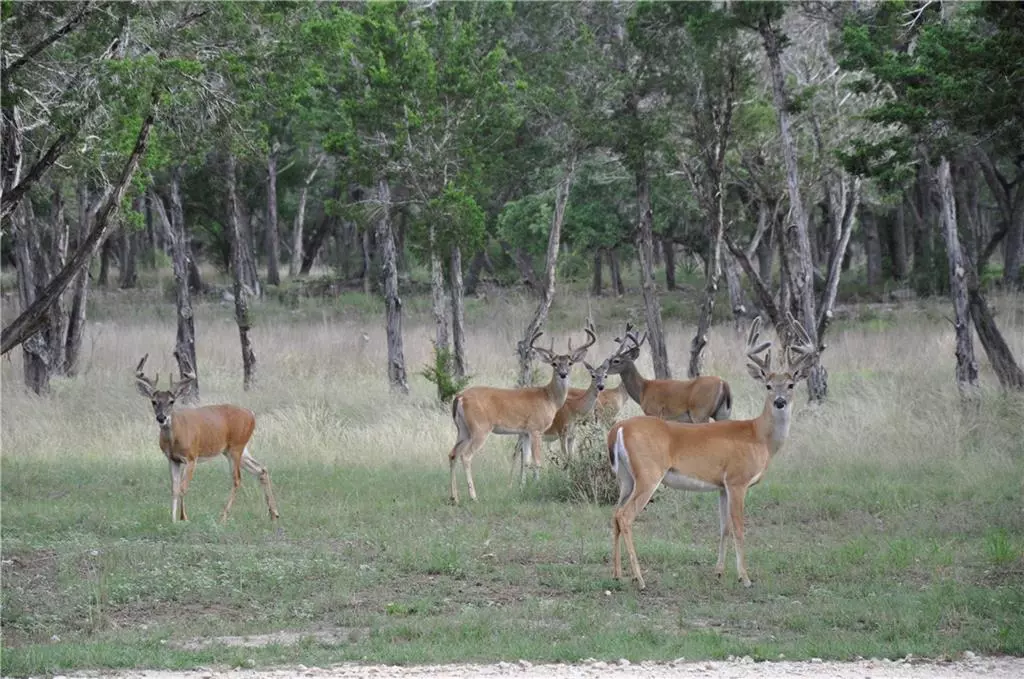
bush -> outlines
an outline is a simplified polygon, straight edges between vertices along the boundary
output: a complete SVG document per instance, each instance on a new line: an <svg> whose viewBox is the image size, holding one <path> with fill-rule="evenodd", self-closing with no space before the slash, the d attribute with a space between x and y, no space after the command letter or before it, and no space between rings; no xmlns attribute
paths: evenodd
<svg viewBox="0 0 1024 679"><path fill-rule="evenodd" d="M443 404L449 404L457 394L461 392L468 384L471 378L470 376L457 377L454 372L455 364L453 351L445 348L439 348L435 343L434 348L434 365L427 365L420 372L428 381L436 385L439 401Z"/></svg>
<svg viewBox="0 0 1024 679"><path fill-rule="evenodd" d="M551 457L551 467L552 471L542 489L542 493L551 499L572 502L589 502L605 505L612 505L617 501L619 493L618 483L611 471L608 461L606 445L607 430L604 425L594 421L591 416L576 424L574 453L569 456L563 455L559 445Z"/></svg>

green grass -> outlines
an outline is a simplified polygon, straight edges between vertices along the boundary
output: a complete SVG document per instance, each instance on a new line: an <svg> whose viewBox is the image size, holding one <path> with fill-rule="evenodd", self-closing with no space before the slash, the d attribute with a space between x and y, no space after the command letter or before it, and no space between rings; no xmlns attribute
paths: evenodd
<svg viewBox="0 0 1024 679"><path fill-rule="evenodd" d="M537 661L751 657L762 658L950 656L962 651L1024 655L1024 436L1024 402L986 389L977 415L961 415L955 406L949 324L902 318L886 329L847 324L830 339L832 398L823 408L799 407L788 444L747 500L747 562L755 587L746 590L736 582L731 548L724 581L713 577L718 524L716 495L662 491L638 519L634 532L648 590L610 579L610 506L552 501L559 473L548 465L539 484L509 487L511 438L492 437L474 463L479 503L449 506L446 455L455 435L446 411L433 405L433 386L412 373L430 358L430 328L410 322L406 352L414 392L406 399L389 396L384 383L382 330L360 318L302 316L284 323L284 311L270 309L254 333L261 376L257 392L241 392L232 312L212 302L198 309L200 379L206 403L229 400L252 407L259 416L253 454L270 469L282 518L276 527L267 518L258 482L247 476L228 522L216 522L230 486L225 460L200 465L186 499L191 522L170 523L169 479L150 410L131 388L131 369L142 352L166 375L174 326L139 306L113 328L94 330L88 371L77 380L58 380L49 399L32 398L19 390L20 360L3 366L2 591L2 675L21 676L95 668L323 664L348 660L401 663L531 659ZM499 301L504 317L471 326L469 362L477 383L506 384L513 369L513 347L529 303ZM743 376L739 339L725 326L712 333L708 368L733 383L736 418L755 413L760 396ZM247 647L215 642L215 637L293 632L299 641ZM693 329L669 322L670 353L680 366ZM607 319L598 326L605 351L616 328ZM1024 315L1004 312L1000 319L1019 332ZM568 327L586 307L560 306ZM1019 355L1024 333L1009 335Z"/></svg>

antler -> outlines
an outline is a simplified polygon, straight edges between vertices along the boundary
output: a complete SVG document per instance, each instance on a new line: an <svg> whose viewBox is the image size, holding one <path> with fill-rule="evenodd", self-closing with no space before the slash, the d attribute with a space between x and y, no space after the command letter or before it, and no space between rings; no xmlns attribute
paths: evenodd
<svg viewBox="0 0 1024 679"><path fill-rule="evenodd" d="M569 348L571 356L571 360L575 362L579 361L586 353L590 346L596 343L596 333L592 322L588 320L587 324L584 330L588 337L588 341L582 346L573 350L571 338L569 340Z"/></svg>
<svg viewBox="0 0 1024 679"><path fill-rule="evenodd" d="M542 347L535 346L536 341L542 336L543 332L539 330L537 330L532 337L529 343L528 350L526 351L533 351L538 353L546 361L550 361L554 351L550 351Z"/></svg>
<svg viewBox="0 0 1024 679"><path fill-rule="evenodd" d="M617 337L613 339L620 344L617 349L610 358L615 358L635 349L638 351L647 338L646 331L641 338L637 339L636 333L633 329L633 324L627 322L624 334L622 338Z"/></svg>
<svg viewBox="0 0 1024 679"><path fill-rule="evenodd" d="M749 360L765 373L770 373L771 369L771 353L770 349L772 345L772 341L766 341L760 344L757 344L759 338L762 321L760 316L756 316L752 322L748 333L746 354ZM762 352L766 352L763 358L759 357Z"/></svg>
<svg viewBox="0 0 1024 679"><path fill-rule="evenodd" d="M817 359L818 352L804 327L794 318L792 314L787 312L787 323L795 341L790 343L786 357L790 372L795 372L807 367Z"/></svg>
<svg viewBox="0 0 1024 679"><path fill-rule="evenodd" d="M159 373L156 373L153 379L150 379L145 376L143 370L145 364L148 358L148 353L142 357L135 370L135 376L137 380L143 382L148 385L152 389L154 390L159 380Z"/></svg>

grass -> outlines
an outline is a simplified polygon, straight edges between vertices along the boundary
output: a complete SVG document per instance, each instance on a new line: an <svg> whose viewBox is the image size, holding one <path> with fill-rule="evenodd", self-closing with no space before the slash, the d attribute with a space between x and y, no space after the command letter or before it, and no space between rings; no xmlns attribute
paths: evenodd
<svg viewBox="0 0 1024 679"><path fill-rule="evenodd" d="M353 314L333 300L292 309L264 303L253 336L259 362L258 390L243 393L231 306L208 301L197 306L199 369L204 403L231 401L253 408L259 420L252 453L271 470L282 520L270 525L256 479L247 476L228 522L216 522L230 486L224 460L200 466L187 497L190 523L170 523L169 481L149 406L134 392L131 370L147 351L151 368L165 375L172 364L173 310L157 293L142 291L92 297L105 314L88 330L85 374L74 380L56 380L50 398L32 398L20 388L20 356L2 365L2 675L17 676L95 668L321 664L349 660L402 663L531 659L535 661L752 657L948 656L963 651L1024 655L1024 402L988 387L977 412L960 413L952 380L953 332L939 314L900 313L880 327L873 319L836 323L825 358L833 390L826 406L798 409L789 443L748 498L747 561L756 586L747 591L735 582L731 553L725 582L712 577L717 531L716 496L663 491L637 521L636 539L649 590L610 579L610 507L551 500L561 479L549 464L541 483L509 488L511 438L492 437L475 463L479 503L448 506L446 456L455 436L447 411L434 405L434 387L415 373L432 359L432 331L422 314L407 323L406 352L412 395L391 397L385 385L383 328L362 306ZM514 344L528 319L528 300L501 297L470 308L469 364L475 383L509 384L514 376ZM707 370L731 380L737 418L756 413L760 397L742 368L741 339L723 324L711 334ZM642 319L637 299L592 302L604 352L628 315ZM1024 355L1024 313L1018 298L1000 302L1000 322L1018 357ZM560 299L552 314L557 343L581 327L586 303ZM684 364L693 326L667 321L669 352L677 371ZM240 647L217 638L291 631L296 642ZM985 364L983 381L995 385Z"/></svg>

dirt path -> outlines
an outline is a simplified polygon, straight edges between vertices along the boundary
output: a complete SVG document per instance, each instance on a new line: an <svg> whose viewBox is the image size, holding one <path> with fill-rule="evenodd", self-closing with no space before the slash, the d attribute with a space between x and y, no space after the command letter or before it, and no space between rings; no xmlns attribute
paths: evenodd
<svg viewBox="0 0 1024 679"><path fill-rule="evenodd" d="M725 661L714 661L632 664L625 660L614 663L594 661L570 665L537 665L524 661L486 665L397 666L345 664L324 668L298 666L273 669L235 669L220 671L201 668L189 671L125 671L112 674L88 673L88 677L114 677L118 679L283 679L287 677L311 677L315 679L347 679L357 677L378 679L496 677L514 677L522 679L659 679L695 677L724 677L730 679L778 679L784 677L826 677L844 679L957 679L968 677L983 677L987 679L1017 679L1024 676L1024 658L996 657L976 657L967 652L964 658L951 662L937 662L910 658L896 661L871 659L852 662L798 662L784 661L756 663L748 658Z"/></svg>

